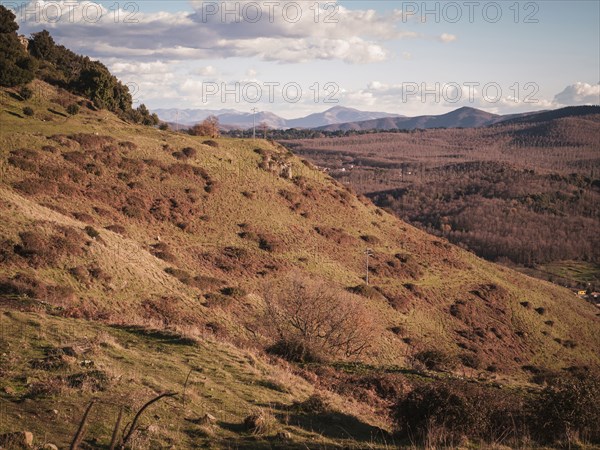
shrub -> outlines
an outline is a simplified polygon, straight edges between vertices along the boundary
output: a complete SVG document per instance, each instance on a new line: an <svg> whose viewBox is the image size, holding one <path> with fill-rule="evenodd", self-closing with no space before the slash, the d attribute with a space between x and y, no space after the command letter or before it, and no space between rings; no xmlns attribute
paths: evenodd
<svg viewBox="0 0 600 450"><path fill-rule="evenodd" d="M259 237L259 248L265 251L270 252L276 252L281 251L283 246L281 242L273 235L266 233L262 233Z"/></svg>
<svg viewBox="0 0 600 450"><path fill-rule="evenodd" d="M181 151L186 158L192 158L196 156L197 155L197 151L195 148L189 147L187 147L181 150Z"/></svg>
<svg viewBox="0 0 600 450"><path fill-rule="evenodd" d="M469 353L465 354L460 355L460 360L465 367L468 367L474 369L479 369L481 366L481 359L477 355Z"/></svg>
<svg viewBox="0 0 600 450"><path fill-rule="evenodd" d="M179 298L175 297L162 297L155 299L148 299L143 301L141 306L142 310L142 314L145 318L161 322L163 327L167 327L173 325L192 325L196 323L196 319L188 313L185 307L185 303Z"/></svg>
<svg viewBox="0 0 600 450"><path fill-rule="evenodd" d="M232 304L233 306L234 301L233 297L228 296L218 293L210 293L205 295L206 301L205 306L211 308L215 307L219 307L223 309L228 309Z"/></svg>
<svg viewBox="0 0 600 450"><path fill-rule="evenodd" d="M80 110L80 106L77 104L74 103L69 105L68 106L66 109L68 114L70 115L74 115L78 114Z"/></svg>
<svg viewBox="0 0 600 450"><path fill-rule="evenodd" d="M539 399L534 405L537 428L540 434L538 438L545 441L569 440L574 437L593 443L600 443L600 377L599 373L589 374L567 375L556 379L544 389Z"/></svg>
<svg viewBox="0 0 600 450"><path fill-rule="evenodd" d="M222 280L214 277L199 275L194 277L193 282L193 286L201 290L205 290L207 291L222 286L225 282Z"/></svg>
<svg viewBox="0 0 600 450"><path fill-rule="evenodd" d="M125 235L126 233L126 228L121 225L117 224L113 224L113 225L106 226L105 229L106 229L113 232L118 234Z"/></svg>
<svg viewBox="0 0 600 450"><path fill-rule="evenodd" d="M226 287L221 290L221 294L228 296L236 298L240 298L244 297L248 294L247 293L244 289L237 287Z"/></svg>
<svg viewBox="0 0 600 450"><path fill-rule="evenodd" d="M20 97L24 100L28 100L32 98L33 96L33 90L28 87L24 86L19 90L19 93Z"/></svg>
<svg viewBox="0 0 600 450"><path fill-rule="evenodd" d="M94 239L98 238L100 235L100 234L96 229L89 225L84 228L85 233L90 237Z"/></svg>
<svg viewBox="0 0 600 450"><path fill-rule="evenodd" d="M361 296L371 299L378 298L382 296L377 289L372 286L364 284L362 284L349 288L349 291Z"/></svg>
<svg viewBox="0 0 600 450"><path fill-rule="evenodd" d="M34 114L34 110L30 107L24 107L23 110L23 114L27 116L33 116Z"/></svg>
<svg viewBox="0 0 600 450"><path fill-rule="evenodd" d="M375 236L371 235L361 235L360 238L365 242L372 245L376 245L380 243L380 239Z"/></svg>
<svg viewBox="0 0 600 450"><path fill-rule="evenodd" d="M314 363L323 361L323 355L317 353L303 341L290 338L285 339L281 339L266 348L266 351L271 354L276 355L287 360L288 361L300 363Z"/></svg>
<svg viewBox="0 0 600 450"><path fill-rule="evenodd" d="M213 140L206 140L202 142L205 145L210 146L216 148L220 147L219 146L219 143Z"/></svg>
<svg viewBox="0 0 600 450"><path fill-rule="evenodd" d="M296 403L296 406L301 412L312 415L322 415L331 413L333 410L329 402L322 394L317 392L313 394L304 401L300 403Z"/></svg>
<svg viewBox="0 0 600 450"><path fill-rule="evenodd" d="M268 411L261 408L251 414L244 419L244 425L245 429L255 435L265 435L272 434L278 428L278 423L274 416Z"/></svg>
<svg viewBox="0 0 600 450"><path fill-rule="evenodd" d="M194 125L189 131L190 134L194 136L208 136L212 138L216 138L220 136L219 127L219 121L217 117L214 116L210 116L201 123Z"/></svg>
<svg viewBox="0 0 600 450"><path fill-rule="evenodd" d="M490 442L500 440L517 439L525 435L529 419L524 411L526 407L525 398L517 393L505 392L495 389L455 380L451 381L440 381L418 386L395 405L395 416L402 435L412 439L417 438L433 446L454 447L463 443L465 438Z"/></svg>
<svg viewBox="0 0 600 450"><path fill-rule="evenodd" d="M427 369L431 370L440 371L452 369L455 365L453 358L441 351L436 349L430 349L428 350L424 350L419 352L414 355L414 359L418 361L424 365Z"/></svg>
<svg viewBox="0 0 600 450"><path fill-rule="evenodd" d="M275 342L270 351L299 362L308 359L325 359L335 357L345 357L358 356L371 346L375 337L379 331L372 313L362 303L358 298L346 292L335 289L322 282L296 277L286 279L282 285L267 287L264 297L265 303L264 317L260 319Z"/></svg>

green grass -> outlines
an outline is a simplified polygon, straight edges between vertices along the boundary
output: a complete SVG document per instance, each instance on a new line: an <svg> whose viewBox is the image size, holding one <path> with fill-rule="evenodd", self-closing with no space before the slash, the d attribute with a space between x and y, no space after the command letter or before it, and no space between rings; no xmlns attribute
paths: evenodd
<svg viewBox="0 0 600 450"><path fill-rule="evenodd" d="M276 432L286 431L291 434L290 447L301 446L309 442L319 445L346 444L351 446L370 441L369 430L374 426L341 412L340 418L358 423L367 434L349 431L353 436L344 438L314 432L297 424L287 425L284 419L295 416L293 401L302 402L314 390L308 382L264 361L253 354L210 340L195 342L164 332L152 332L130 327L111 327L95 323L36 314L4 311L0 316L0 345L2 365L2 379L0 433L23 429L33 432L37 443L51 442L62 448L69 444L88 402L93 398L98 399L88 422L86 440L101 445L108 443L120 406L124 408L125 419L130 420L140 406L161 392L174 391L179 395L153 405L142 417L141 430L135 437L138 448L154 448L171 445L181 448L221 447L227 445L269 448L269 442L277 442ZM265 436L255 436L243 430L243 419L258 407L272 411L278 421L273 432ZM32 369L32 362L41 360L51 350L65 347L82 348L86 351L70 360L68 366L53 370ZM69 387L66 380L73 374L87 373L92 370L104 372L109 380L105 390L95 391L89 386ZM208 413L215 417L216 423L202 426L193 422ZM48 392L33 396L32 389L33 384L47 386ZM82 361L87 361L92 368L82 368Z"/></svg>

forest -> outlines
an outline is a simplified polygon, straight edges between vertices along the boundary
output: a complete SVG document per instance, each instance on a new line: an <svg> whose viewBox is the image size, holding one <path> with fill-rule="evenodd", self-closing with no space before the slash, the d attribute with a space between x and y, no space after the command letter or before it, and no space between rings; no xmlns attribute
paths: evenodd
<svg viewBox="0 0 600 450"><path fill-rule="evenodd" d="M285 141L285 145L354 189L413 225L449 240L489 260L530 269L538 269L536 274L571 287L598 289L597 269L600 258L598 231L600 223L600 157L598 137L600 118L596 109L587 109L584 116L575 107L569 113L506 123L485 128L420 130L401 133L375 133L343 137L332 137ZM584 282L545 273L544 265L560 261L582 261L597 274Z"/></svg>

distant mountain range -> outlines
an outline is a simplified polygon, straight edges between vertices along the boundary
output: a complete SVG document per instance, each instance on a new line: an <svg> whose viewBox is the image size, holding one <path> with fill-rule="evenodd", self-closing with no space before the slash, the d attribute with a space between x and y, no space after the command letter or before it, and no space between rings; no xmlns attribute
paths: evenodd
<svg viewBox="0 0 600 450"><path fill-rule="evenodd" d="M475 108L463 107L445 114L410 117L382 112L369 112L346 107L336 106L321 113L317 113L295 119L286 119L269 112L258 112L254 119L257 126L262 123L273 129L304 128L331 131L367 130L371 129L388 130L403 130L441 128L471 128L487 126L509 121L517 123L524 121L529 121L542 114L551 118L557 113L553 111L539 111L505 115L492 114ZM230 109L212 110L190 109L181 110L173 109L157 109L153 111L164 121L173 124L177 123L182 127L188 127L200 122L210 115L214 115L218 117L222 127L226 129L246 129L253 126L253 114ZM598 109L598 106L591 106L586 108Z"/></svg>
<svg viewBox="0 0 600 450"><path fill-rule="evenodd" d="M280 129L291 128L315 128L335 124L373 120L381 118L398 117L402 116L383 112L370 112L344 107L337 106L320 113L311 114L305 117L288 120L270 112L257 112L255 119L257 126L263 122L270 128ZM211 110L193 109L177 110L178 109L159 109L153 110L162 120L173 124L177 123L183 127L191 126L202 121L211 115L217 116L221 125L227 128L235 128L246 129L253 126L253 114L249 112L243 112L232 109Z"/></svg>

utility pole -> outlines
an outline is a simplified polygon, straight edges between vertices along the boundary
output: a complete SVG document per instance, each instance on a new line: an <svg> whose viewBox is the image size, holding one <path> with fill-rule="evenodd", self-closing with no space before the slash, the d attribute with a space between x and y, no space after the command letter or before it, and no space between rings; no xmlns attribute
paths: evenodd
<svg viewBox="0 0 600 450"><path fill-rule="evenodd" d="M369 256L373 256L373 252L371 248L367 248L364 253L365 253L366 257L366 285L369 285Z"/></svg>
<svg viewBox="0 0 600 450"><path fill-rule="evenodd" d="M256 126L255 122L257 109L255 106L252 110L253 114L253 139L256 139Z"/></svg>

